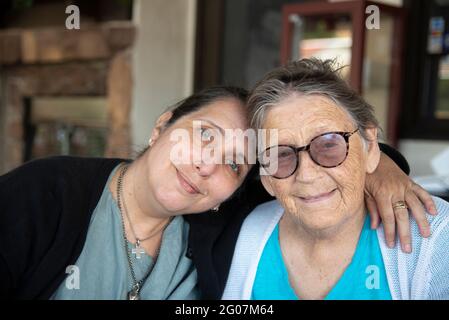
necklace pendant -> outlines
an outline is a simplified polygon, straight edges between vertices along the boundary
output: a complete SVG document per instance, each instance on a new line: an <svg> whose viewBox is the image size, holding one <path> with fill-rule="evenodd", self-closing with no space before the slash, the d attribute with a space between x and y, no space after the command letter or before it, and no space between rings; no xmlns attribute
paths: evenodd
<svg viewBox="0 0 449 320"><path fill-rule="evenodd" d="M138 238L134 247L132 250L132 254L134 254L137 259L141 259L142 255L144 255L145 251L140 245L140 241Z"/></svg>
<svg viewBox="0 0 449 320"><path fill-rule="evenodd" d="M140 292L139 294L140 288L138 284L135 284L132 289L128 293L128 300L140 300Z"/></svg>

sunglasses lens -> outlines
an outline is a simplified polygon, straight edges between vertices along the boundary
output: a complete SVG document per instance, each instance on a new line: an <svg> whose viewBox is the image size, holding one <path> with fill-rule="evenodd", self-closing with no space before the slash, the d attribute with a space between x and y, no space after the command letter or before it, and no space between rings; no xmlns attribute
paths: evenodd
<svg viewBox="0 0 449 320"><path fill-rule="evenodd" d="M337 166L342 163L345 159L347 154L347 145L344 137L338 134L331 133L318 137L311 142L310 149L310 155L316 163L324 167L333 167Z"/></svg>
<svg viewBox="0 0 449 320"><path fill-rule="evenodd" d="M295 170L297 166L297 157L294 150L290 147L284 146L276 146L270 148L263 152L259 160L267 174L277 178L285 178L291 175Z"/></svg>
<svg viewBox="0 0 449 320"><path fill-rule="evenodd" d="M330 168L338 166L346 159L348 148L346 139L340 134L332 133L328 133L313 139L310 144L309 155L318 164L323 167ZM298 166L299 157L293 147L285 146L274 146L264 151L259 157L259 162L264 169L266 174L281 179L289 177L294 173Z"/></svg>

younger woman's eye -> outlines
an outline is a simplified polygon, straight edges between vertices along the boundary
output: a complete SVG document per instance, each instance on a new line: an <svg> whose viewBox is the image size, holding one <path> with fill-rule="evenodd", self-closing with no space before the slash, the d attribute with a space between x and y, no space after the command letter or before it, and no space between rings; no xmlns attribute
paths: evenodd
<svg viewBox="0 0 449 320"><path fill-rule="evenodd" d="M207 128L201 128L201 137L202 141L209 142L213 140L213 137L212 130L211 130Z"/></svg>
<svg viewBox="0 0 449 320"><path fill-rule="evenodd" d="M230 166L229 167L235 172L238 173L239 171L239 165L234 161L230 160L226 160L226 164Z"/></svg>

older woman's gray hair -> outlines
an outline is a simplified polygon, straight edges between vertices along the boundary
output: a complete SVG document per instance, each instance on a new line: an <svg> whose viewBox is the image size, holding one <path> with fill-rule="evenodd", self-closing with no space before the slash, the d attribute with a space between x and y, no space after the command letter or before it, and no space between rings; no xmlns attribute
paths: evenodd
<svg viewBox="0 0 449 320"><path fill-rule="evenodd" d="M378 122L374 114L373 107L369 104L342 79L339 72L342 68L336 65L335 60L320 60L315 58L311 58L292 62L269 73L260 81L256 85L250 95L248 102L251 122L251 127L258 129L263 126L268 110L293 94L298 93L306 95L317 94L330 98L336 104L346 110L360 131L366 141L365 129L379 126Z"/></svg>

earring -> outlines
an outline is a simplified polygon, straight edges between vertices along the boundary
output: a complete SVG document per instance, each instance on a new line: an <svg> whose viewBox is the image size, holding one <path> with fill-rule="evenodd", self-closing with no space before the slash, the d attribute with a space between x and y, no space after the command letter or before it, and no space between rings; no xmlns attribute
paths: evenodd
<svg viewBox="0 0 449 320"><path fill-rule="evenodd" d="M151 137L148 142L148 146L152 146L151 145L153 141Z"/></svg>
<svg viewBox="0 0 449 320"><path fill-rule="evenodd" d="M211 209L213 212L218 212L219 210L220 205L218 205L214 207Z"/></svg>

